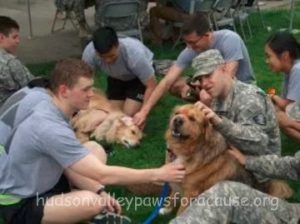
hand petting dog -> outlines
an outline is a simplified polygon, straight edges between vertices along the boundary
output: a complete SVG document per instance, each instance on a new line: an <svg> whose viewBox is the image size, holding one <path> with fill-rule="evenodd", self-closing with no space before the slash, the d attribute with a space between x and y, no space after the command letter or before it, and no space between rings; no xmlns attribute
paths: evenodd
<svg viewBox="0 0 300 224"><path fill-rule="evenodd" d="M201 102L199 101L195 103L195 105L199 110L203 112L205 117L208 121L214 125L217 125L221 123L222 121L222 120L214 111L204 104Z"/></svg>
<svg viewBox="0 0 300 224"><path fill-rule="evenodd" d="M232 146L230 146L229 150L228 148L228 153L236 159L240 164L244 166L246 162L246 156L242 153L236 148Z"/></svg>

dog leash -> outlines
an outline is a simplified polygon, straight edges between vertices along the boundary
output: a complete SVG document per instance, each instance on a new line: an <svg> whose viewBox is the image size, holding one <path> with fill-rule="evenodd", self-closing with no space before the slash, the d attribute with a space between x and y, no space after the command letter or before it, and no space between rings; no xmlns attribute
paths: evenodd
<svg viewBox="0 0 300 224"><path fill-rule="evenodd" d="M163 186L163 188L160 194L158 203L155 207L151 214L150 215L143 223L144 224L151 224L154 219L158 216L159 211L162 207L165 199L168 195L169 193L169 186L167 182L165 182Z"/></svg>

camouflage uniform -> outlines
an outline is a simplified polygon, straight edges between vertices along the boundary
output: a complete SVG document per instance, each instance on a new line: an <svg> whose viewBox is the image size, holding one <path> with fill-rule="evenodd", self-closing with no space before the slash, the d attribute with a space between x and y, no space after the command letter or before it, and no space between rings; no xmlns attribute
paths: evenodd
<svg viewBox="0 0 300 224"><path fill-rule="evenodd" d="M0 48L0 106L3 104L6 99L16 91L27 85L27 84L33 77L33 76L29 71L14 55L10 54L4 50L5 49Z"/></svg>
<svg viewBox="0 0 300 224"><path fill-rule="evenodd" d="M84 27L87 26L86 18L85 15L84 10L89 7L95 5L95 0L55 0L55 4L58 10L64 11L69 10L74 11L76 20L79 24L79 25Z"/></svg>
<svg viewBox="0 0 300 224"><path fill-rule="evenodd" d="M86 18L85 15L84 10L87 8L92 6L96 4L95 1L96 0L74 0L74 11L76 18L76 19L81 26L87 26Z"/></svg>
<svg viewBox="0 0 300 224"><path fill-rule="evenodd" d="M259 88L253 85L247 84L237 80L234 80L228 94L225 99L216 97L211 101L211 109L217 113L222 119L221 123L215 125L215 129L219 131L226 139L228 143L238 148L247 155L255 155L276 154L280 155L281 151L281 146L280 131L279 129L274 106L268 96ZM220 52L216 49L211 49L201 53L195 58L193 60L192 66L195 70L193 77L194 80L198 80L202 75L211 74L217 69L219 65L224 64L225 62ZM260 176L256 176L260 183L268 180Z"/></svg>
<svg viewBox="0 0 300 224"><path fill-rule="evenodd" d="M214 100L211 107L216 113L222 117L222 122L215 127L227 140L231 144L239 149L247 155L280 154L281 150L281 146L280 133L273 104L264 92L256 86L243 83L239 81L235 81L231 91L225 100Z"/></svg>
<svg viewBox="0 0 300 224"><path fill-rule="evenodd" d="M243 184L229 181L225 181L217 184L199 196L188 208L182 215L171 221L172 224L186 223L193 224L199 223L203 224L226 223L232 222L235 223L256 223L268 223L272 224L279 223L299 223L300 219L300 204L293 204L277 198L268 195L251 188ZM261 174L272 177L297 180L300 180L300 151L293 157L288 156L280 158L276 155L268 155L257 157L247 157L246 164L246 169L261 173Z"/></svg>

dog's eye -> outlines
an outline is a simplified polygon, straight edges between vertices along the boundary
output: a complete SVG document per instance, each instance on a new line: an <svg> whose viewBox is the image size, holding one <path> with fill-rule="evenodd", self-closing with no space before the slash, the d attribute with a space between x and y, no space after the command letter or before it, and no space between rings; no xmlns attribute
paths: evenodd
<svg viewBox="0 0 300 224"><path fill-rule="evenodd" d="M134 136L136 133L136 132L132 130L131 132Z"/></svg>
<svg viewBox="0 0 300 224"><path fill-rule="evenodd" d="M189 116L189 118L188 116L189 120L194 122L195 121L195 117L193 116Z"/></svg>

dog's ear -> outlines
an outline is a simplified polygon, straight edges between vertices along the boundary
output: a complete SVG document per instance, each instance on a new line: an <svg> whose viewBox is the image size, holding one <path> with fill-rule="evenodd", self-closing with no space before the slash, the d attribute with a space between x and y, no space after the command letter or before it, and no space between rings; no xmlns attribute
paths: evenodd
<svg viewBox="0 0 300 224"><path fill-rule="evenodd" d="M120 120L122 119L115 119L112 123L111 127L109 129L106 133L105 138L106 136L106 141L109 143L114 143L114 142L118 143L117 135L118 129L120 129L121 126L124 125L122 121Z"/></svg>
<svg viewBox="0 0 300 224"><path fill-rule="evenodd" d="M124 126L130 126L134 124L133 122L133 118L128 116L125 116L120 119L120 121L124 124L126 125Z"/></svg>

